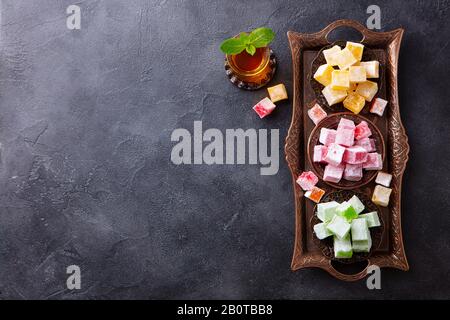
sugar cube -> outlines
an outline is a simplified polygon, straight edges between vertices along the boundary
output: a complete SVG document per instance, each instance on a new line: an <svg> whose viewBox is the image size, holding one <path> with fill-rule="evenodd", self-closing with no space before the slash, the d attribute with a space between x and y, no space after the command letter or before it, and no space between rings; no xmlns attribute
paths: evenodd
<svg viewBox="0 0 450 320"><path fill-rule="evenodd" d="M344 98L343 104L345 108L351 111L355 114L359 114L360 111L364 108L365 104L365 98L356 92L350 92L345 99Z"/></svg>
<svg viewBox="0 0 450 320"><path fill-rule="evenodd" d="M373 134L372 133L366 121L361 121L355 128L355 139L358 140L369 137Z"/></svg>
<svg viewBox="0 0 450 320"><path fill-rule="evenodd" d="M319 224L314 225L313 230L314 228L314 233L316 234L317 238L321 240L326 238L332 235L332 233L326 228L325 223L317 223Z"/></svg>
<svg viewBox="0 0 450 320"><path fill-rule="evenodd" d="M342 117L339 122L338 125L338 129L349 129L354 130L355 126L355 125L354 121Z"/></svg>
<svg viewBox="0 0 450 320"><path fill-rule="evenodd" d="M315 185L316 185L318 181L318 177L311 171L305 171L298 177L296 181L300 186L303 190L312 190Z"/></svg>
<svg viewBox="0 0 450 320"><path fill-rule="evenodd" d="M370 81L366 81L366 82L359 83L355 92L364 97L365 100L369 102L373 99L378 90L378 84L375 82Z"/></svg>
<svg viewBox="0 0 450 320"><path fill-rule="evenodd" d="M342 128L338 128L337 130L335 142L337 144L348 147L353 145L354 143L354 130L350 129Z"/></svg>
<svg viewBox="0 0 450 320"><path fill-rule="evenodd" d="M330 182L337 183L341 180L344 170L344 165L341 164L336 166L331 164L329 164L325 166L323 177L323 180L326 181Z"/></svg>
<svg viewBox="0 0 450 320"><path fill-rule="evenodd" d="M319 142L325 145L326 146L328 146L335 142L336 136L337 131L333 129L321 128L319 139Z"/></svg>
<svg viewBox="0 0 450 320"><path fill-rule="evenodd" d="M324 190L317 187L314 187L310 190L305 192L305 197L306 197L313 201L317 203L319 203L325 192Z"/></svg>
<svg viewBox="0 0 450 320"><path fill-rule="evenodd" d="M375 61L360 62L359 65L364 67L366 70L366 74L367 78L378 78L379 76L379 62L375 60Z"/></svg>
<svg viewBox="0 0 450 320"><path fill-rule="evenodd" d="M372 202L376 204L381 206L386 207L389 205L389 200L392 189L384 187L385 186L376 185L372 196Z"/></svg>
<svg viewBox="0 0 450 320"><path fill-rule="evenodd" d="M258 114L261 119L268 115L269 114L274 110L276 106L275 105L270 99L266 97L256 104L253 108L254 111Z"/></svg>
<svg viewBox="0 0 450 320"><path fill-rule="evenodd" d="M366 75L366 69L362 66L351 66L349 69L349 79L351 83L357 83L364 82L367 80Z"/></svg>
<svg viewBox="0 0 450 320"><path fill-rule="evenodd" d="M335 55L336 53L341 51L341 50L340 46L336 45L329 49L323 50L323 54L328 65L333 66L337 66L337 60Z"/></svg>
<svg viewBox="0 0 450 320"><path fill-rule="evenodd" d="M334 253L336 258L347 259L352 257L353 253L352 244L349 236L345 237L346 238L341 239L337 237L334 237L334 244L333 242L334 249Z"/></svg>
<svg viewBox="0 0 450 320"><path fill-rule="evenodd" d="M348 223L346 219L338 215L335 215L332 219L327 225L326 228L336 236L341 239L347 236L349 233L351 227L350 223Z"/></svg>
<svg viewBox="0 0 450 320"><path fill-rule="evenodd" d="M336 90L345 90L349 89L350 85L350 80L349 71L347 70L333 70L332 72L331 85L331 89Z"/></svg>
<svg viewBox="0 0 450 320"><path fill-rule="evenodd" d="M386 187L390 187L391 182L392 178L392 175L384 172L379 171L376 178L375 182L378 184L382 185Z"/></svg>
<svg viewBox="0 0 450 320"><path fill-rule="evenodd" d="M356 59L358 60L356 61L361 61L363 53L364 47L362 44L353 42L347 41L346 46L346 48L348 48Z"/></svg>
<svg viewBox="0 0 450 320"><path fill-rule="evenodd" d="M347 91L345 90L336 90L332 89L330 85L327 86L326 85L322 91L323 95L327 101L327 102L330 106L338 103L343 101L346 97L347 95Z"/></svg>
<svg viewBox="0 0 450 320"><path fill-rule="evenodd" d="M341 164L343 156L346 148L335 143L333 143L329 145L326 157L325 156L325 161L330 164L337 166Z"/></svg>
<svg viewBox="0 0 450 320"><path fill-rule="evenodd" d="M317 217L323 222L327 222L331 221L333 217L336 213L336 209L339 205L339 203L335 201L329 201L331 202L319 203L317 206Z"/></svg>
<svg viewBox="0 0 450 320"><path fill-rule="evenodd" d="M321 145L317 145L314 147L313 162L326 163L325 159L327 152L328 148L325 146Z"/></svg>
<svg viewBox="0 0 450 320"><path fill-rule="evenodd" d="M316 125L323 119L327 116L327 113L316 103L312 108L308 110L308 115L309 117L314 123Z"/></svg>
<svg viewBox="0 0 450 320"><path fill-rule="evenodd" d="M351 223L351 235L352 241L355 241L368 240L368 239L370 232L368 228L366 219L364 218L356 218L358 219L353 219Z"/></svg>
<svg viewBox="0 0 450 320"><path fill-rule="evenodd" d="M372 246L372 240L369 231L368 236L368 240L352 240L352 248L354 252L370 252L370 250Z"/></svg>
<svg viewBox="0 0 450 320"><path fill-rule="evenodd" d="M336 58L338 66L340 70L345 70L351 66L358 62L358 61L354 56L351 51L347 48L345 48L340 51L334 54L333 57Z"/></svg>
<svg viewBox="0 0 450 320"><path fill-rule="evenodd" d="M286 89L284 85L285 84L280 83L280 84L270 87L267 88L270 99L273 103L283 100L288 99L288 97Z"/></svg>
<svg viewBox="0 0 450 320"><path fill-rule="evenodd" d="M353 195L352 198L349 199L348 202L355 210L357 214L359 214L364 211L365 207L364 205L359 198L355 195Z"/></svg>
<svg viewBox="0 0 450 320"><path fill-rule="evenodd" d="M362 164L366 162L367 161L368 153L363 147L359 146L353 146L346 148L346 149L344 153L343 160L343 161L349 164Z"/></svg>
<svg viewBox="0 0 450 320"><path fill-rule="evenodd" d="M335 69L330 65L329 64L325 64L320 66L319 67L313 76L315 80L322 84L323 86L327 86L331 84L332 78L332 73Z"/></svg>
<svg viewBox="0 0 450 320"><path fill-rule="evenodd" d="M376 148L374 139L367 138L363 138L361 139L356 141L355 144L355 145L363 147L367 152L372 152L376 151Z"/></svg>
<svg viewBox="0 0 450 320"><path fill-rule="evenodd" d="M368 228L381 226L381 225L377 212L373 211L365 214L362 214L358 217L363 218L365 218L367 222Z"/></svg>
<svg viewBox="0 0 450 320"><path fill-rule="evenodd" d="M347 201L346 201L342 203L336 208L336 214L344 218L349 222L358 217L358 215L352 205Z"/></svg>
<svg viewBox="0 0 450 320"><path fill-rule="evenodd" d="M370 107L370 112L376 114L380 116L383 116L383 114L388 102L385 100L380 98L376 98L373 102L371 108Z"/></svg>
<svg viewBox="0 0 450 320"><path fill-rule="evenodd" d="M348 181L359 181L362 179L363 175L362 164L346 164L345 167L344 171L343 178Z"/></svg>
<svg viewBox="0 0 450 320"><path fill-rule="evenodd" d="M377 153L368 153L366 162L363 164L363 168L367 170L381 170L383 166L383 164L381 154Z"/></svg>

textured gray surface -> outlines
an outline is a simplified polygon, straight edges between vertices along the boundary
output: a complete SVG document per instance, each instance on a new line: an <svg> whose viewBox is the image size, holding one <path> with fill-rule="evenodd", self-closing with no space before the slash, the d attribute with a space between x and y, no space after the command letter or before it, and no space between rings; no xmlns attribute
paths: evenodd
<svg viewBox="0 0 450 320"><path fill-rule="evenodd" d="M67 30L65 9L72 1L27 1L3 0L1 9L0 110L0 140L2 144L0 170L0 298L53 298L57 299L112 298L444 298L450 298L449 201L449 124L449 1L376 1L382 10L382 30L388 30L402 26L406 29L400 60L400 101L404 123L410 138L411 157L404 180L403 229L411 271L382 270L382 290L369 292L364 283L339 283L321 270L304 270L294 273L289 270L294 236L293 196L290 177L282 149L291 114L290 102L280 104L273 115L261 122L249 107L265 95L264 90L252 93L240 91L229 83L222 70L223 56L218 49L221 40L240 31L263 25L271 26L278 34L272 46L279 58L279 68L274 82L283 81L292 95L290 55L286 37L287 30L314 32L337 18L352 18L363 22L367 19L366 9L373 1L157 1L79 1L82 11L82 30ZM194 120L203 120L204 128L280 128L280 172L274 176L261 176L256 165L176 166L170 162L170 134L176 128L192 129ZM65 289L65 267L71 264L81 265L83 289L71 292Z"/></svg>

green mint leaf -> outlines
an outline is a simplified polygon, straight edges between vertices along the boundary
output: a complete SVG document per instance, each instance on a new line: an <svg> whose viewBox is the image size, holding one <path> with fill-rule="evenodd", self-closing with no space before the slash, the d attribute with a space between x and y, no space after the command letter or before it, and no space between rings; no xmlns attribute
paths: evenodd
<svg viewBox="0 0 450 320"><path fill-rule="evenodd" d="M247 45L249 42L249 35L245 32L241 32L243 33L240 33L239 39L245 44Z"/></svg>
<svg viewBox="0 0 450 320"><path fill-rule="evenodd" d="M225 53L226 54L238 54L242 52L246 48L246 44L240 39L242 38L231 38L223 41L220 47L221 51Z"/></svg>
<svg viewBox="0 0 450 320"><path fill-rule="evenodd" d="M256 50L255 46L251 44L247 45L245 49L247 52L249 54L253 56L255 54Z"/></svg>
<svg viewBox="0 0 450 320"><path fill-rule="evenodd" d="M250 33L249 38L250 44L251 44L257 48L264 47L268 45L274 38L275 37L275 33L269 28L263 27L255 29Z"/></svg>

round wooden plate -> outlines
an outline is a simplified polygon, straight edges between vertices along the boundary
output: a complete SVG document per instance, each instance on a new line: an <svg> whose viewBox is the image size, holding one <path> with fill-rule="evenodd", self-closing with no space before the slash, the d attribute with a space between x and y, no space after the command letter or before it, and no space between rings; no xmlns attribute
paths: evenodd
<svg viewBox="0 0 450 320"><path fill-rule="evenodd" d="M321 223L316 214L317 210L317 204L313 209L314 214L311 219L310 226L313 233L313 241L320 249L325 257L331 260L338 261L346 264L358 262L366 260L371 256L373 252L377 250L381 243L383 238L383 234L385 227L384 222L380 214L380 210L370 199L366 194L358 193L348 190L337 190L339 191L332 192L326 195L322 198L321 203L325 202L336 201L340 203L349 200L355 193L364 205L365 208L362 214L374 211L377 211L381 226L369 228L372 240L372 247L368 253L358 252L354 252L352 258L347 259L335 258L334 253L333 238L329 237L321 240L316 237L314 233L313 226L318 223Z"/></svg>
<svg viewBox="0 0 450 320"><path fill-rule="evenodd" d="M317 176L323 180L324 164L313 162L314 147L319 144L320 130L323 128L336 129L341 118L345 118L354 121L356 126L362 121L366 121L372 133L370 138L374 139L376 150L376 152L381 153L383 162L385 158L385 145L383 137L378 128L369 120L365 117L348 112L343 112L330 115L325 118L320 122L317 125L312 131L309 138L307 152L309 161L314 172ZM368 183L374 179L377 174L377 170L363 170L363 178L359 181L348 181L342 178L340 182L336 183L325 181L324 182L331 186L340 189L351 189L358 188Z"/></svg>
<svg viewBox="0 0 450 320"><path fill-rule="evenodd" d="M344 108L342 102L329 106L325 98L322 93L324 86L315 80L313 76L317 70L321 65L326 64L325 58L322 51L330 48L337 44L342 48L344 48L346 44L346 41L337 41L333 43L322 48L312 62L311 69L311 73L309 74L310 84L315 94L318 103L322 106L326 108L331 111L339 111ZM378 57L376 53L368 50L363 51L362 61L371 61L373 60L382 61L381 57ZM384 68L380 62L379 69L379 78L370 78L367 80L378 83L378 92L380 92L382 85L382 81L383 77L382 73ZM366 102L365 107L370 104L370 102Z"/></svg>

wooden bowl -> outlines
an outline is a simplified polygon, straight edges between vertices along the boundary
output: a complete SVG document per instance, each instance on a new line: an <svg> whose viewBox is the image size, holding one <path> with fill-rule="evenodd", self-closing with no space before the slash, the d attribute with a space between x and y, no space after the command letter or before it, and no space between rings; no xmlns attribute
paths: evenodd
<svg viewBox="0 0 450 320"><path fill-rule="evenodd" d="M322 48L312 62L309 77L309 81L312 88L315 94L318 104L326 108L331 111L340 111L344 108L342 102L329 106L328 103L322 93L324 86L315 80L313 76L317 70L321 65L326 64L325 58L322 51L330 48L337 44L342 48L344 48L346 44L346 41L337 41L333 43ZM373 78L367 79L370 81L378 83L378 92L380 92L382 86L383 72L383 67L380 61L383 59L377 55L374 51L363 50L362 62L376 60L380 62L379 69L379 78ZM370 104L370 102L366 102L365 107Z"/></svg>
<svg viewBox="0 0 450 320"><path fill-rule="evenodd" d="M337 113L329 115L320 122L317 125L312 131L309 138L307 152L309 161L314 172L319 178L323 180L324 169L325 165L317 162L313 162L314 147L319 144L320 130L323 128L336 129L341 118L345 118L354 121L356 125L362 121L366 121L372 133L370 138L374 139L376 150L376 152L381 153L383 162L385 158L385 145L383 137L378 128L369 120L365 117L348 112L344 112L342 113ZM324 181L325 183L338 189L352 189L360 187L367 184L374 179L377 174L377 170L363 170L363 178L359 181L348 181L342 178L339 183Z"/></svg>
<svg viewBox="0 0 450 320"><path fill-rule="evenodd" d="M347 264L358 262L366 260L377 250L381 243L383 238L383 233L385 228L385 224L380 213L380 209L375 205L367 195L361 193L357 193L349 190L340 190L329 193L322 198L321 202L325 202L336 201L340 203L349 200L355 193L365 207L364 211L362 213L377 211L381 226L369 228L372 240L372 247L368 253L360 252L354 252L352 258L347 259L335 258L334 251L333 238L329 237L322 240L318 239L313 233L313 241L320 249L325 257L332 260ZM318 223L321 223L316 214L317 210L317 204L313 211L314 214L310 221L310 228L314 233L313 226Z"/></svg>

